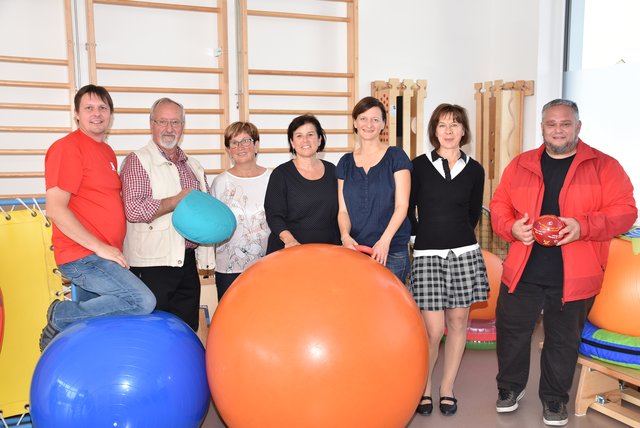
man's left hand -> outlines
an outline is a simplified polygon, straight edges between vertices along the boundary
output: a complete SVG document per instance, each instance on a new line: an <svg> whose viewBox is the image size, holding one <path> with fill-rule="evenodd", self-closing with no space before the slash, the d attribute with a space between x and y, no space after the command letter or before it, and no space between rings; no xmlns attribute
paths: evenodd
<svg viewBox="0 0 640 428"><path fill-rule="evenodd" d="M559 246L564 245L577 240L580 238L580 231L581 231L579 222L574 218L562 217L558 217L561 221L565 223L566 227L559 231L559 235L563 238L555 245Z"/></svg>

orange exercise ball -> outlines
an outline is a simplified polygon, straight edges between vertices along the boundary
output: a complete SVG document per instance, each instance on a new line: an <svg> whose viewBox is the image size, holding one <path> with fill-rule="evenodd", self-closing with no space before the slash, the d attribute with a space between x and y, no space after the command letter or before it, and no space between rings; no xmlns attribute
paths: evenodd
<svg viewBox="0 0 640 428"><path fill-rule="evenodd" d="M495 319L496 305L500 289L501 279L503 267L503 262L497 255L483 249L482 252L487 270L487 274L490 288L488 301L482 302L477 302L471 305L470 310L469 319L482 320L491 320Z"/></svg>
<svg viewBox="0 0 640 428"><path fill-rule="evenodd" d="M633 336L640 336L640 255L634 255L629 241L616 238L611 241L608 260L604 275L602 290L596 298L588 317L589 321L596 326L602 329L621 334Z"/></svg>
<svg viewBox="0 0 640 428"><path fill-rule="evenodd" d="M391 272L365 255L353 250L327 244L307 244L282 250L262 258L239 276L219 304L212 320L207 341L206 361L208 381L217 410L228 426L236 428L255 427L379 427L384 428L406 426L413 416L426 382L428 371L428 342L422 317L410 293Z"/></svg>

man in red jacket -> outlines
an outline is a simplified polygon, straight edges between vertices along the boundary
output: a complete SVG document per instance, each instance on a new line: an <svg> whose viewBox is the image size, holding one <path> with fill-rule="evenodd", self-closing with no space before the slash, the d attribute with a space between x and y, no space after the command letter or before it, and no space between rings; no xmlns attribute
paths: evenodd
<svg viewBox="0 0 640 428"><path fill-rule="evenodd" d="M499 391L496 409L499 413L515 411L523 395L528 377L532 333L539 315L544 312L544 346L542 351L539 396L543 404L543 422L548 425L563 426L569 421L566 406L576 364L582 329L595 296L600 290L610 242L614 236L626 232L637 218L637 210L633 196L633 187L626 173L616 160L582 142L578 136L581 126L577 105L573 101L556 99L543 106L541 127L544 143L541 147L518 155L506 168L490 205L493 231L511 244L504 266L496 313L498 367L497 384ZM560 232L561 239L556 246L545 247L533 241L532 222L543 214L555 214L567 225Z"/></svg>

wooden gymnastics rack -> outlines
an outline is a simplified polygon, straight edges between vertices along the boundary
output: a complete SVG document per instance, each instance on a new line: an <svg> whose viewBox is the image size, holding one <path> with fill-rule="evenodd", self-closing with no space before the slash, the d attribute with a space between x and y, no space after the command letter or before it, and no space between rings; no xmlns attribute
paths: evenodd
<svg viewBox="0 0 640 428"><path fill-rule="evenodd" d="M44 157L45 151L40 141L44 134L64 134L70 132L73 128L72 100L75 93L75 59L73 47L73 34L71 10L71 0L62 0L61 4L64 11L61 22L56 23L53 17L51 23L58 25L57 29L62 29L66 46L58 49L65 52L64 56L54 57L7 55L0 55L0 63L17 64L30 71L19 75L41 77L36 81L19 78L0 80L0 88L13 88L15 95L9 95L0 102L0 109L8 111L3 116L3 124L0 128L0 155L10 160L6 164L15 164L12 160L25 156ZM15 122L11 113L17 111L28 111L39 112L45 115L50 112L68 112L68 116L57 126L27 126ZM44 175L42 170L30 171L13 170L0 172L0 179L3 198L7 197L11 199L15 196L32 197L34 194L22 195L10 195L6 194L10 187L3 184L12 180L39 179ZM28 144L42 148L25 148L15 141L14 134L26 135L34 141ZM65 103L49 103L40 93L56 94L68 101ZM33 89L39 89L36 102L22 102L24 93L37 93ZM50 69L66 69L64 80L52 78ZM45 137L47 146L51 142L50 138Z"/></svg>
<svg viewBox="0 0 640 428"><path fill-rule="evenodd" d="M217 117L219 126L215 128L186 128L184 134L215 136L219 141L228 122L228 76L227 19L226 0L218 0L218 7L208 7L128 0L86 0L87 28L87 50L90 82L104 86L116 97L118 93L131 94L180 94L187 98L191 96L206 96L218 100L217 104L206 108L191 108L186 101L186 115L209 115ZM217 66L208 67L175 66L105 62L98 62L99 53L96 47L109 40L97 39L95 25L95 4L118 7L124 10L132 8L148 8L208 14L216 17L213 27L217 29L220 53ZM29 68L29 75L41 73L39 81L19 80L0 80L0 87L8 87L29 89L34 88L51 92L63 90L68 93L66 104L55 104L43 102L28 103L9 101L0 103L0 109L14 110L69 111L68 120L61 126L38 126L6 125L0 126L0 136L8 142L2 142L0 156L13 157L44 157L47 148L52 142L75 129L73 117L73 98L77 89L75 82L76 77L75 56L76 43L73 34L71 0L57 0L64 3L64 24L52 25L51 28L64 28L66 47L66 58L47 58L31 56L0 55L0 63L17 63ZM98 71L137 73L151 73L178 75L209 74L217 77L218 83L215 88L178 87L126 86L112 84ZM42 179L44 173L42 169L37 171L0 171L0 180L31 179ZM142 126L134 128L111 127L110 136L149 135L146 117ZM185 147L186 153L200 156L214 156L226 161L225 152L220 141L218 148L192 149ZM123 103L116 102L115 114L121 115L147 115L151 104L140 107L122 106ZM33 134L39 148L16 147L10 134ZM67 79L63 82L50 80L42 66L58 66L67 68ZM115 150L118 156L123 156L145 143L134 140L124 149ZM218 174L225 166L221 160L222 168L205 169L208 174ZM17 196L2 194L3 197ZM33 194L23 195L31 198Z"/></svg>
<svg viewBox="0 0 640 428"><path fill-rule="evenodd" d="M8 112L0 128L0 156L7 167L0 172L3 191L28 196L43 192L43 159L49 144L75 129L73 98L78 87L84 80L106 87L113 96L115 107L114 123L109 132L109 142L120 158L147 142L149 133L147 115L152 101L166 94L184 104L188 120L184 133L193 137L184 139L183 148L187 154L196 155L211 176L231 166L223 146L223 132L229 121L229 101L228 0L211 1L212 6L181 4L158 1L124 0L87 0L75 3L70 0L53 0L47 4L51 17L46 28L50 33L38 34L52 40L56 52L46 57L28 43L12 45L13 52L0 48L0 63L14 63L7 74L3 72L0 87L10 89L0 100L0 108ZM277 136L287 133L277 120L290 121L292 116L310 112L320 117L327 134L338 137L329 139L325 152L342 153L352 150L354 139L350 117L351 109L357 100L358 0L310 0L290 3L294 10L272 10L275 6L247 0L238 0L236 14L238 33L238 107L240 120L250 120L257 124L261 133L275 142L270 146L263 141L259 152L279 155L261 159L268 166L276 166L288 149ZM326 47L338 58L337 65L311 64L309 69L282 63L277 56L256 62L257 55L248 46L249 28L281 35L283 24L293 33L310 21L317 22L330 38L320 38L322 50ZM206 32L205 47L212 48L211 59L182 52L179 61L165 54L167 50L176 49L184 32L176 33L177 42L166 44L160 36L158 44L150 44L132 20L146 15L163 23L176 20L176 30L188 23L191 29ZM47 123L40 123L28 111L42 111ZM295 57L296 51L288 47L286 42L276 48ZM50 67L66 67L64 78L57 69L52 75ZM5 20L22 21L22 16L2 16ZM74 21L87 27L74 30ZM152 8L159 13L146 14ZM112 25L120 26L115 33Z"/></svg>
<svg viewBox="0 0 640 428"><path fill-rule="evenodd" d="M640 428L640 394L638 390L640 386L640 370L610 364L580 355L577 362L582 365L575 403L575 415L580 416L586 415L589 408L604 414L632 427Z"/></svg>
<svg viewBox="0 0 640 428"><path fill-rule="evenodd" d="M521 80L513 82L505 82L499 80L480 83L475 83L476 117L476 160L483 165L486 175L483 203L488 206L503 171L507 165L514 157L522 152L523 134L524 96L534 95L534 82Z"/></svg>
<svg viewBox="0 0 640 428"><path fill-rule="evenodd" d="M380 100L387 108L387 122L384 130L381 134L381 140L392 146L402 147L410 158L413 159L424 151L425 138L424 115L424 100L426 96L427 80L417 80L392 78L387 81L373 81L371 85L371 94ZM401 112L401 130L398 129L398 112Z"/></svg>
<svg viewBox="0 0 640 428"><path fill-rule="evenodd" d="M316 115L322 123L325 117L343 117L344 127L325 128L327 135L345 135L347 142L346 146L326 145L324 152L348 152L353 148L354 139L350 118L351 110L357 100L357 91L358 9L358 0L329 0L334 3L344 3L344 12L335 14L307 13L260 9L260 2L253 2L252 9L248 9L248 0L237 1L238 12L238 104L240 120L251 121L257 125L263 135L284 135L286 139L287 128L276 128L260 125L264 122L273 123L273 118L280 116L287 116L287 122L291 117L309 113ZM287 69L281 65L276 57L272 67L268 64L261 63L261 68L250 68L252 50L249 45L249 33L254 19L260 19L261 26L272 25L274 34L278 32L283 24L305 21L322 21L338 31L345 27L345 36L346 70L318 71ZM305 90L285 89L276 82L284 77L305 87ZM334 99L340 108L320 108L314 103L313 98L320 98L325 100ZM296 105L308 104L309 108L281 109L282 100L296 98ZM269 148L263 143L260 150L263 153L287 153L289 148L285 145ZM290 2L287 7L301 7L314 2ZM286 51L288 46L280 46L277 48ZM335 86L344 87L344 90L335 90ZM295 49L291 49L291 54L295 56ZM272 102L278 105L270 107Z"/></svg>
<svg viewBox="0 0 640 428"><path fill-rule="evenodd" d="M223 145L222 136L229 121L228 67L227 12L227 0L216 0L216 7L132 0L86 0L87 20L88 24L87 35L87 44L90 78L91 82L103 86L112 94L155 94L159 96L179 94L187 115L208 115L217 118L218 127L210 128L187 126L184 131L184 135L198 135L215 136L218 148L189 150L189 141L185 140L182 147L186 152L200 157L207 156L218 157L221 168L205 168L206 174L216 174L228 166ZM112 13L125 13L132 8L144 8L169 11L186 12L212 18L210 25L217 30L217 55L212 66L181 66L104 62L98 61L99 53L97 49L102 41L97 39L95 14L102 12L94 7L99 4L105 6ZM217 76L217 87L184 87L124 86L110 83L107 73L100 72L118 71L142 75L153 73L187 79L192 74ZM149 135L148 122L145 117L143 128L111 128L109 135ZM133 115L148 115L150 105L139 107L117 108L115 113ZM189 108L194 98L199 96L206 97L209 106L205 108ZM147 43L147 41L131 36L132 43ZM137 146L131 146L129 152L143 144L137 142ZM103 32L101 38L108 38L109 33Z"/></svg>

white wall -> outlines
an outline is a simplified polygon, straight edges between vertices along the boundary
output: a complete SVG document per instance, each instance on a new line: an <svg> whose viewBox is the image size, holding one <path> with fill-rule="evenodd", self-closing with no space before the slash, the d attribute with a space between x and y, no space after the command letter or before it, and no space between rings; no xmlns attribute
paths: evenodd
<svg viewBox="0 0 640 428"><path fill-rule="evenodd" d="M360 0L360 96L369 94L370 81L392 78L428 79L428 91L425 107L425 124L436 105L444 102L457 103L468 109L471 123L475 123L474 83L497 80L534 80L534 96L525 97L524 136L523 150L533 149L542 143L540 128L542 106L550 100L561 97L563 92L563 75L565 0L487 0L425 1L397 0L391 8L384 0ZM614 67L620 78L611 77L606 71L572 72L575 81L564 90L579 104L583 124L581 136L586 142L618 159L634 183L636 202L640 201L640 148L633 125L637 110L634 103L640 95L638 87L620 84L631 80L640 73L637 65L625 64ZM467 152L473 155L476 147L473 143Z"/></svg>
<svg viewBox="0 0 640 428"><path fill-rule="evenodd" d="M415 1L397 0L391 8L384 0L360 1L360 96L368 94L370 81L392 78L428 79L428 91L425 107L425 122L437 105L443 102L457 103L468 109L471 123L475 123L474 83L495 80L513 81L518 80L535 80L534 95L525 99L524 149L536 147L539 130L537 112L545 102L561 95L564 1L549 0L531 1L494 0L490 1L464 0L445 2L438 0ZM474 154L474 143L468 153Z"/></svg>
<svg viewBox="0 0 640 428"><path fill-rule="evenodd" d="M369 95L371 81L393 78L408 79L426 79L428 83L425 105L425 124L435 106L443 102L457 103L468 109L471 123L475 123L474 83L495 80L535 80L534 95L525 99L524 148L529 149L539 144L539 111L544 103L562 94L562 52L564 33L564 0L457 0L453 2L438 0L395 0L392 5L386 0L359 0L359 97ZM228 23L231 35L235 34L234 2L229 1L230 18ZM229 36L230 52L235 52L235 38ZM230 63L230 75L235 77L235 66L232 59ZM237 92L232 78L230 94ZM237 111L231 110L231 120L237 119ZM258 57L270 52L253 52ZM474 143L467 152L474 153ZM327 57L324 61L331 62L334 58Z"/></svg>
<svg viewBox="0 0 640 428"><path fill-rule="evenodd" d="M534 96L525 97L524 150L533 148L541 143L539 126L541 106L548 101L561 96L564 34L564 0L397 0L390 4L387 0L359 0L359 97L370 95L370 81L393 78L408 79L426 79L428 83L425 105L425 123L435 107L442 102L456 103L468 108L471 124L475 123L474 83L495 80L534 80ZM630 103L624 109L610 108L638 97L628 97L629 88L614 88L611 81L597 83L605 100L617 94L616 102L591 106L579 94L574 97L582 106L585 140L618 158L629 173L636 186L636 197L640 191L640 169L637 165L638 151L630 127L621 124L632 123L634 108ZM230 121L239 119L234 96L238 89L236 77L235 0L228 0L230 88ZM622 112L621 120L607 119L606 132L594 130L589 124L599 122L605 110ZM36 170L31 157L19 157L25 165L8 164L0 158L0 170ZM323 52L319 57L328 70L343 60ZM252 58L259 63L262 57L275 54L273 49L262 49ZM591 92L597 86L576 85L573 89L576 94ZM3 64L0 77L11 79L11 66ZM9 5L23 5L17 0L13 0L1 8L10 15ZM295 57L297 52L277 52L282 58ZM79 66L80 80L87 80L86 70ZM473 142L466 152L474 155L476 146ZM19 193L40 192L42 189L24 189ZM78 1L80 15L84 14L83 1ZM10 50L2 48L0 54L13 54ZM81 54L78 62L81 66L86 60ZM13 181L3 180L3 185L13 185ZM304 26L317 25L312 21L307 21ZM626 142L630 145L619 146L617 142ZM316 27L307 34L318 33Z"/></svg>
<svg viewBox="0 0 640 428"><path fill-rule="evenodd" d="M386 0L359 0L359 97L369 95L371 81L393 78L408 79L426 79L428 83L425 105L425 124L436 105L444 102L457 103L468 109L471 123L475 123L474 83L495 80L534 80L534 95L525 98L524 149L530 149L541 143L539 135L540 109L548 101L562 95L562 69L564 29L564 0L458 0L454 1L430 0L396 0L391 4ZM235 3L229 0L229 51L235 53ZM231 94L237 93L234 78L236 70L233 58L230 62ZM258 58L262 55L270 55L270 50L251 54ZM231 108L231 120L238 119L238 111ZM473 143L467 152L473 154L475 147ZM328 56L324 61L331 62L336 60Z"/></svg>

